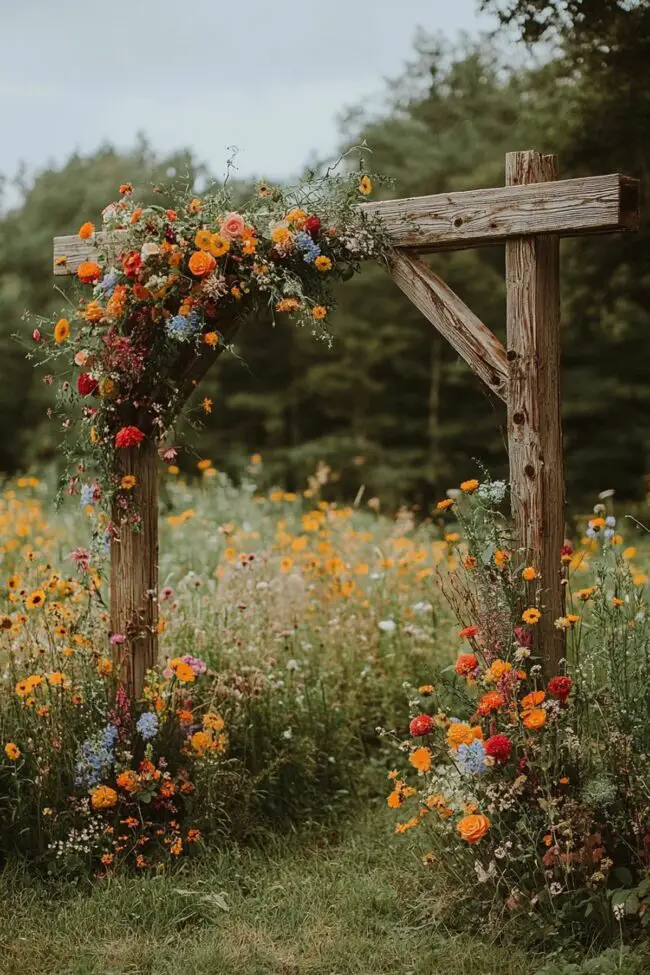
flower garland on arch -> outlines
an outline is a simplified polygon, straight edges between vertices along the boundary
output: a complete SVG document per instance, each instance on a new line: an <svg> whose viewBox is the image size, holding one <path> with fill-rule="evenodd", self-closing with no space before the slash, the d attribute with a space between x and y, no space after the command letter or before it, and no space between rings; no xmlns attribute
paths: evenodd
<svg viewBox="0 0 650 975"><path fill-rule="evenodd" d="M79 495L82 505L105 504L135 525L140 517L132 500L136 481L115 456L152 438L165 462L173 462L177 449L169 444L170 431L197 383L218 353L228 348L237 329L248 317L264 311L272 317L288 314L297 324L310 327L316 336L329 338L327 322L335 301L333 284L351 277L365 260L380 257L389 246L379 222L357 205L374 189L370 176L327 172L287 188L273 188L261 183L249 200L240 203L228 182L200 197L164 189L165 205L138 205L130 182L120 185L120 198L103 209L101 236L90 221L80 226L79 237L95 244L96 259L82 261L76 272L79 296L67 313L54 322L42 318L32 335L41 362L61 362L63 377L57 388L57 410L66 434L77 433L73 446L67 437L64 448L68 461L65 483L67 493ZM204 400L205 413L213 405Z"/></svg>

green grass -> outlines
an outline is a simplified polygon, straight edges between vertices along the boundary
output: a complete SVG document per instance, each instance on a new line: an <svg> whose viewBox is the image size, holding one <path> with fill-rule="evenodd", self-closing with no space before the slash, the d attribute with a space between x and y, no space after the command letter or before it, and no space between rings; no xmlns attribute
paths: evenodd
<svg viewBox="0 0 650 975"><path fill-rule="evenodd" d="M531 975L538 965L510 947L490 946L479 936L458 935L435 923L433 910L423 908L420 866L404 844L390 838L391 820L383 810L366 813L337 833L321 830L301 838L288 836L260 850L230 849L188 872L169 877L122 878L97 882L90 891L65 887L58 893L9 872L0 881L0 896L5 920L0 937L0 973L51 975L230 975L409 975Z"/></svg>

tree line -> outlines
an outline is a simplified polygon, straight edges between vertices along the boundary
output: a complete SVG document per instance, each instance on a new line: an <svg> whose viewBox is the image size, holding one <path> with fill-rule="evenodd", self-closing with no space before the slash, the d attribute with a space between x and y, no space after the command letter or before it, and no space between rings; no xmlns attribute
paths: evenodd
<svg viewBox="0 0 650 975"><path fill-rule="evenodd" d="M240 332L234 356L224 356L200 388L215 404L202 429L192 432L181 463L191 471L200 455L237 477L253 452L263 454L262 479L292 489L300 487L322 459L337 475L330 490L348 498L364 484L367 497L378 495L390 506L405 501L423 506L483 464L497 477L506 471L504 411L376 264L341 289L331 349L289 324L259 319ZM442 37L420 35L404 74L387 85L381 105L350 108L341 123L341 147L367 142L371 168L395 178L388 195L409 196L504 184L504 154L526 147L559 154L561 178L619 171L641 179L646 193L650 174L650 3L607 0L542 3L537 0L483 0L503 18L504 30L452 46ZM564 436L569 499L577 505L607 487L626 499L641 498L650 464L650 386L647 362L650 309L649 220L644 212L639 234L563 241L561 249ZM4 365L0 399L0 468L8 472L54 459L59 435L45 415L50 393L12 336L32 332L28 315L61 307L50 273L52 236L75 231L86 218L99 222L100 210L127 178L139 188L167 179L170 169L188 179L205 179L210 173L189 151L162 158L143 140L129 153L106 147L89 157L73 156L63 168L47 170L21 187L19 204L0 216L0 349ZM496 247L431 256L431 265L503 341L505 316L503 248Z"/></svg>

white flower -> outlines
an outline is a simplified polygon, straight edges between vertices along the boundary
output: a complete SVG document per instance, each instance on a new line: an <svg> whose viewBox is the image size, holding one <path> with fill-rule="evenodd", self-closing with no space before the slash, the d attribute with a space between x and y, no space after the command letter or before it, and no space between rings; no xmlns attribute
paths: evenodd
<svg viewBox="0 0 650 975"><path fill-rule="evenodd" d="M287 740L290 740L292 737L292 730L293 729L289 728L282 733L282 737Z"/></svg>
<svg viewBox="0 0 650 975"><path fill-rule="evenodd" d="M141 257L144 262L149 258L158 255L160 252L160 246L153 242L145 242L141 249Z"/></svg>
<svg viewBox="0 0 650 975"><path fill-rule="evenodd" d="M379 622L378 625L379 629L383 632L390 633L394 632L396 629L396 623L391 619L387 619Z"/></svg>
<svg viewBox="0 0 650 975"><path fill-rule="evenodd" d="M423 613L431 611L433 607L431 603L422 601L417 603L413 605L413 611L419 613Z"/></svg>
<svg viewBox="0 0 650 975"><path fill-rule="evenodd" d="M289 659L286 664L286 669L290 671L297 671L300 666L297 660L293 659Z"/></svg>

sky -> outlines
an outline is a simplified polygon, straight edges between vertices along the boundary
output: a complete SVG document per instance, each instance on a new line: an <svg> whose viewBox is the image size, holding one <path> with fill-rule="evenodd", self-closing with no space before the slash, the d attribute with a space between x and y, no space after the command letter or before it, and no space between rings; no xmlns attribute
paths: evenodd
<svg viewBox="0 0 650 975"><path fill-rule="evenodd" d="M0 133L0 173L11 178L24 163L29 174L53 164L62 165L73 152L90 153L106 141L122 149L133 145L138 132L145 133L153 148L162 152L188 147L216 173L223 172L230 145L238 148L237 165L240 173L276 177L294 175L308 159L331 152L337 144L337 118L346 106L359 104L383 92L384 79L397 76L412 53L417 28L457 38L459 31L474 33L493 26L493 20L477 13L478 0L331 0L321 4L300 0L135 0L0 0Z"/></svg>

